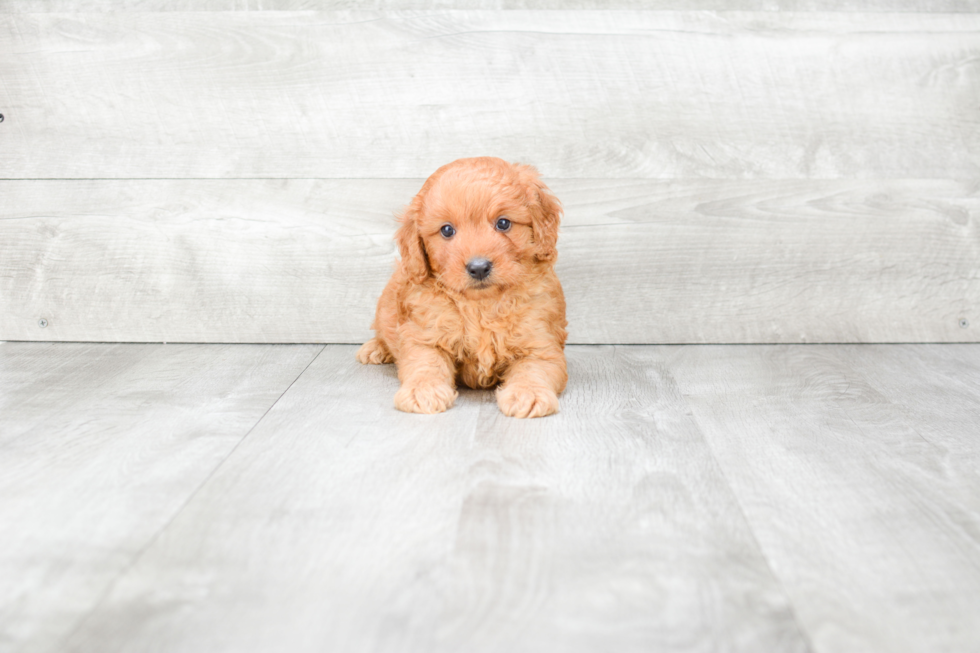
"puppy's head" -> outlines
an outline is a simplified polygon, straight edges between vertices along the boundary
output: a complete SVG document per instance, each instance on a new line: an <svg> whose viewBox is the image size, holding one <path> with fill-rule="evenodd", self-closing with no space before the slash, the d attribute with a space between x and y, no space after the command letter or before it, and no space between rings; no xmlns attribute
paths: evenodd
<svg viewBox="0 0 980 653"><path fill-rule="evenodd" d="M437 170L426 182L400 218L401 226L396 235L404 267L414 282L420 283L431 275L450 288L462 293L477 293L490 288L502 288L519 283L536 266L553 263L557 256L556 247L561 210L560 203L540 180L537 171L531 166L508 163L498 158L483 157L457 160Z"/></svg>

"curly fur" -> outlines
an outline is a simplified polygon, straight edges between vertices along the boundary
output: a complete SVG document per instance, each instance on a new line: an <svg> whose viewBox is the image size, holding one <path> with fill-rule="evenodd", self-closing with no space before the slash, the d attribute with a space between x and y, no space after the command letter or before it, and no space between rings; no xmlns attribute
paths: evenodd
<svg viewBox="0 0 980 653"><path fill-rule="evenodd" d="M538 417L558 412L558 397L568 381L563 347L567 336L564 295L554 269L561 206L530 166L509 163L494 157L459 159L439 169L427 180L402 215L396 236L401 258L379 301L373 327L377 335L361 347L356 357L364 364L396 363L401 386L395 396L395 407L407 412L434 413L449 409L457 396L457 382L472 388L496 387L497 404L505 414L517 417ZM491 275L481 282L467 275L466 263L478 257L492 262ZM505 232L494 227L502 215L513 225ZM448 239L439 232L448 223L457 231Z"/></svg>

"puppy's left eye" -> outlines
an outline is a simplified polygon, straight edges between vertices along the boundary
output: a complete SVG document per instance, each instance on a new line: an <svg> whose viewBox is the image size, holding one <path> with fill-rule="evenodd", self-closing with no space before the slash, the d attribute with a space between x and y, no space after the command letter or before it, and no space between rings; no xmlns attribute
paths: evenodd
<svg viewBox="0 0 980 653"><path fill-rule="evenodd" d="M504 232L508 231L511 227L511 221L505 217L501 217L496 220L495 227L498 231Z"/></svg>

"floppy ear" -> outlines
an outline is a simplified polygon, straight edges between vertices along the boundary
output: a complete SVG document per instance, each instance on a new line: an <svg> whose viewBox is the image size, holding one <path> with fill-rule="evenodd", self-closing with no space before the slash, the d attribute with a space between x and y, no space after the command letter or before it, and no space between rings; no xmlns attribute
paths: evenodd
<svg viewBox="0 0 980 653"><path fill-rule="evenodd" d="M527 203L531 210L533 234L535 245L535 257L538 261L547 262L554 262L557 257L556 245L558 237L558 229L562 213L561 203L551 192L544 183L540 181L537 170L531 166L520 166L519 168L527 189Z"/></svg>
<svg viewBox="0 0 980 653"><path fill-rule="evenodd" d="M427 257L422 239L417 227L417 217L421 210L421 192L412 201L399 218L401 225L394 236L398 245L402 264L413 283L422 283L430 274L430 270Z"/></svg>

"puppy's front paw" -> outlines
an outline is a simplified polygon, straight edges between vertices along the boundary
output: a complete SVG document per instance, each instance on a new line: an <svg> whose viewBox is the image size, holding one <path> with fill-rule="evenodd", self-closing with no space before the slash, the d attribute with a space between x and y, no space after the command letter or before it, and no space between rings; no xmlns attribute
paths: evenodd
<svg viewBox="0 0 980 653"><path fill-rule="evenodd" d="M394 400L394 404L397 409L406 412L429 414L443 412L452 406L458 393L452 386L442 382L429 381L411 384L403 384L396 394Z"/></svg>
<svg viewBox="0 0 980 653"><path fill-rule="evenodd" d="M359 349L356 355L356 359L363 364L381 364L393 362L393 358L385 345L380 342L377 338L372 338Z"/></svg>
<svg viewBox="0 0 980 653"><path fill-rule="evenodd" d="M557 395L552 389L528 384L514 383L507 383L497 390L497 401L499 409L506 415L521 418L543 417L558 412L559 407Z"/></svg>

